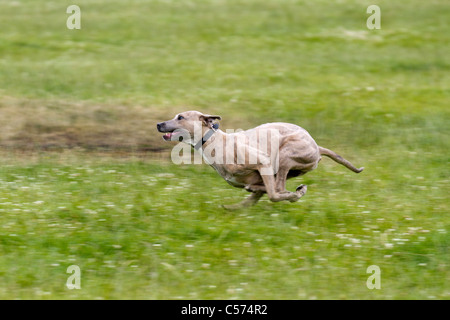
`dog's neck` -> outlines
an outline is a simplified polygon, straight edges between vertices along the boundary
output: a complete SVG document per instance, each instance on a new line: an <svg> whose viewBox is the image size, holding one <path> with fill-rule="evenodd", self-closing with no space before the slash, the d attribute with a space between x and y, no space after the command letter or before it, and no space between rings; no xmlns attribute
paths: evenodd
<svg viewBox="0 0 450 320"><path fill-rule="evenodd" d="M204 129L202 133L202 138L194 145L193 146L195 150L199 150L201 148L206 147L209 143L210 145L212 136L214 135L219 131L222 133L224 133L220 130L219 129L219 125L218 123L214 123L208 130Z"/></svg>
<svg viewBox="0 0 450 320"><path fill-rule="evenodd" d="M218 150L224 150L224 145L226 138L226 133L219 129L215 130L211 136L207 139L205 139L205 135L212 129L206 131L203 135L203 139L197 142L196 146L200 146L195 150L199 151L206 163L214 167L217 171L220 166L218 163L224 163L223 160L219 160L215 158L219 155L215 154Z"/></svg>

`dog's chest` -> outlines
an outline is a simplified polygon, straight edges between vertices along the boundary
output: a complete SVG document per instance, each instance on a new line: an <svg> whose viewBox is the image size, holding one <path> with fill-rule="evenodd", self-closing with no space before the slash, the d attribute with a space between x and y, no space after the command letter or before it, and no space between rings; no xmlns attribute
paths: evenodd
<svg viewBox="0 0 450 320"><path fill-rule="evenodd" d="M241 188L245 187L248 183L246 183L246 177L248 173L242 174L242 172L236 173L238 172L232 171L228 171L225 167L221 166L216 166L212 165L217 172L218 172L220 176L222 176L227 183L235 187Z"/></svg>
<svg viewBox="0 0 450 320"><path fill-rule="evenodd" d="M226 176L228 177L224 177L227 182L231 185L235 187L244 187L245 185L245 184L237 180L235 177L231 176Z"/></svg>

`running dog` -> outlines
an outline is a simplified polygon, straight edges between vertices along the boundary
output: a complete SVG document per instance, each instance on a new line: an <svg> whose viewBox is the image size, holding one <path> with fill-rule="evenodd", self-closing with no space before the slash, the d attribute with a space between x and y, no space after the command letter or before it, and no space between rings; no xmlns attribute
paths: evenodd
<svg viewBox="0 0 450 320"><path fill-rule="evenodd" d="M197 111L187 111L176 115L173 119L156 124L158 131L164 134L163 138L167 141L181 141L189 144L202 153L204 159L209 164L232 186L245 189L252 194L240 203L232 205L223 205L227 209L237 209L253 205L266 193L271 201L276 202L286 200L292 202L298 201L307 191L307 187L303 185L298 186L295 192L286 190L286 180L306 173L317 168L322 155L326 156L356 173L360 173L364 168L357 168L348 161L329 149L318 146L314 140L306 130L294 124L278 122L264 124L249 130L230 133L226 133L219 129L220 116L203 114Z"/></svg>

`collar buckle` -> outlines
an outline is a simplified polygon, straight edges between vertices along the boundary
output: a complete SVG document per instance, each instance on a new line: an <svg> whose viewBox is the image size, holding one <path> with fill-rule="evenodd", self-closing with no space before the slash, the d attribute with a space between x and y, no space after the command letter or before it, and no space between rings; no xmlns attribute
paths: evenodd
<svg viewBox="0 0 450 320"><path fill-rule="evenodd" d="M197 143L194 147L195 150L199 150L208 139L219 129L219 123L214 123L211 128Z"/></svg>

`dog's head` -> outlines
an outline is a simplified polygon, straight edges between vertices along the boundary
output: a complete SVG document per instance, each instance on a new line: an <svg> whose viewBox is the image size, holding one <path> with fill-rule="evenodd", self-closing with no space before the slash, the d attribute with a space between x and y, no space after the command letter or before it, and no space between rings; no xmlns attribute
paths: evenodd
<svg viewBox="0 0 450 320"><path fill-rule="evenodd" d="M205 129L212 128L212 126L216 120L221 120L221 116L210 115L206 115L200 112L196 111L188 111L177 114L173 119L167 121L161 122L157 124L157 128L159 132L165 133L162 138L167 141L173 141L173 140L186 142L187 143L192 143L194 136L196 130L202 129L202 135L204 130Z"/></svg>

